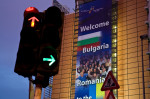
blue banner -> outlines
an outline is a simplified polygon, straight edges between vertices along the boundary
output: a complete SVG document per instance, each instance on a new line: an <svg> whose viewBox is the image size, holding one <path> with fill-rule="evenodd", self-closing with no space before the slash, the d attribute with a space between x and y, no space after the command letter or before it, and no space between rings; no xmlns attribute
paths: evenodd
<svg viewBox="0 0 150 99"><path fill-rule="evenodd" d="M111 27L112 29L111 22L111 16L112 0L94 0L94 1L80 5L79 8L79 17L78 40L77 47L78 45L77 52L77 57L76 72L75 91L75 99L105 99L106 92L102 92L101 89L102 86L104 81L107 74L111 69Z"/></svg>

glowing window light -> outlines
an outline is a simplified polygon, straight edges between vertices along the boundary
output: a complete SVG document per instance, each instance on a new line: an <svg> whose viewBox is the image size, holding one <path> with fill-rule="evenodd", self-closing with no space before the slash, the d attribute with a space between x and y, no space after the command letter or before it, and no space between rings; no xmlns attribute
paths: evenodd
<svg viewBox="0 0 150 99"><path fill-rule="evenodd" d="M113 53L112 56L115 57L117 56L117 53Z"/></svg>
<svg viewBox="0 0 150 99"><path fill-rule="evenodd" d="M115 39L112 40L113 44L114 43L118 41Z"/></svg>
<svg viewBox="0 0 150 99"><path fill-rule="evenodd" d="M113 29L117 29L117 26L115 25L113 25Z"/></svg>

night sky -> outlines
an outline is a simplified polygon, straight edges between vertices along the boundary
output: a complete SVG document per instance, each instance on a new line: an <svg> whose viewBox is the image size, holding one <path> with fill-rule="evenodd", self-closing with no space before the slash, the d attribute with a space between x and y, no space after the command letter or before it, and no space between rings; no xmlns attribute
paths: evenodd
<svg viewBox="0 0 150 99"><path fill-rule="evenodd" d="M20 32L22 27L23 21L23 14L25 9L30 6L36 7L40 12L42 12L52 5L52 0L0 0L0 99L28 99L29 82L28 79L18 75L19 74L14 73L14 69L16 58L17 53L20 39ZM58 0L61 4L65 5L70 8L70 11L73 12L75 0Z"/></svg>

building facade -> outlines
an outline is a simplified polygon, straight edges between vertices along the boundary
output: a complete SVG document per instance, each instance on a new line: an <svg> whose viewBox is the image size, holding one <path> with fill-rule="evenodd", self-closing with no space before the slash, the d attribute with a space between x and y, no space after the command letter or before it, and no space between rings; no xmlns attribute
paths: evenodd
<svg viewBox="0 0 150 99"><path fill-rule="evenodd" d="M142 65L142 61L144 62L144 75L145 81L144 79L145 91L145 99L149 99L150 97L150 90L148 87L150 79L150 72L146 70L149 68L149 56L145 54L148 52L148 40L143 40L144 47L143 48L143 57L144 59L142 60L142 51L140 35L148 34L148 28L146 24L145 23L146 20L148 20L148 14L145 8L146 7L148 2L145 0L119 0L118 5L118 43L117 47L118 57L118 66L117 64L118 70L118 80L120 87L120 88L118 91L118 98L121 99L132 99L134 98L139 99L143 99L143 88Z"/></svg>
<svg viewBox="0 0 150 99"><path fill-rule="evenodd" d="M114 2L118 5L116 7L117 19L117 23L115 28L117 29L117 34L115 42L116 42L114 46L116 46L116 55L117 59L116 63L117 63L116 73L115 77L116 77L120 86L120 87L117 91L117 99L144 99L143 95L144 97L145 95L145 99L150 99L150 87L149 89L150 81L150 72L146 69L149 68L149 55L146 55L146 52L148 52L148 40L142 40L141 42L140 36L145 35L143 34L148 34L148 27L149 26L144 23L148 20L148 13L146 9L144 8L148 5L148 1L144 0L120 0ZM72 14L65 15L64 20L63 34L60 59L59 73L55 76L53 78L52 91L52 95L51 99L74 99L75 93L75 86L76 64L77 47L78 27L78 18L79 14L77 13L78 11L76 13ZM144 85L145 87L143 89L143 72L144 74ZM142 71L142 66L144 67L144 71ZM142 58L142 52L143 54L143 61ZM143 46L142 48L142 44L143 42ZM145 91L144 93L142 92Z"/></svg>

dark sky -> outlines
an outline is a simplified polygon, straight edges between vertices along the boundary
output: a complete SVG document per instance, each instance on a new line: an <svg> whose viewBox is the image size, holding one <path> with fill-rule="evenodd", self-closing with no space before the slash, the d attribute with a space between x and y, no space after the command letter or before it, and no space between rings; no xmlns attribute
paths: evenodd
<svg viewBox="0 0 150 99"><path fill-rule="evenodd" d="M17 54L20 37L20 32L22 27L23 19L23 13L26 8L30 6L36 7L40 12L44 11L45 10L50 6L52 5L52 0L0 0L0 99L28 99L28 94L29 84L28 79L18 75L19 74L14 73L14 69L16 58L16 54ZM71 12L73 12L72 10L74 7L74 1L76 0L57 0L64 5L68 6L70 8Z"/></svg>

